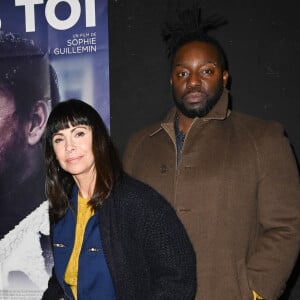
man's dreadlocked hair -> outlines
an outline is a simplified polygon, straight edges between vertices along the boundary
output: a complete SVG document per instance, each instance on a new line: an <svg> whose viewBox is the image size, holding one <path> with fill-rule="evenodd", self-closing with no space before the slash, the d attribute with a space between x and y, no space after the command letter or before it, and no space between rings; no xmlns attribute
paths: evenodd
<svg viewBox="0 0 300 300"><path fill-rule="evenodd" d="M222 25L226 24L227 22L223 17L216 15L212 15L203 20L202 16L202 12L201 8L194 3L192 8L186 9L181 11L177 10L177 22L166 22L162 30L162 35L163 39L166 44L167 48L167 53L172 63L177 50L187 43L195 41L205 42L211 44L216 47L218 52L221 64L223 70L227 69L227 61L226 56L221 46L217 40L207 34L208 31L215 29Z"/></svg>

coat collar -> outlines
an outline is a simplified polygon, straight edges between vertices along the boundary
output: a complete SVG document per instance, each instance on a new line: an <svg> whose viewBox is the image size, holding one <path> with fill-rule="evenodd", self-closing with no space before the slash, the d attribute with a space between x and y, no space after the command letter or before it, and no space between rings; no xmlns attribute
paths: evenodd
<svg viewBox="0 0 300 300"><path fill-rule="evenodd" d="M229 91L225 88L219 100L209 113L205 116L201 118L196 117L193 121L192 127L195 123L212 120L223 120L227 118L230 114L229 103ZM161 123L159 128L158 128L149 135L152 136L159 132L160 130L165 129L169 134L174 131L174 120L176 112L176 107L173 107L169 112L165 118Z"/></svg>

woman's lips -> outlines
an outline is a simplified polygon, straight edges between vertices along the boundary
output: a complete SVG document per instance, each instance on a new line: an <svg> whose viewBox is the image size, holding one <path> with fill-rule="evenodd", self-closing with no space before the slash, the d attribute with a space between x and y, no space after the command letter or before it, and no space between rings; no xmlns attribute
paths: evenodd
<svg viewBox="0 0 300 300"><path fill-rule="evenodd" d="M69 163L74 163L78 161L78 159L79 161L81 157L79 156L75 157L71 157L66 159L66 162Z"/></svg>

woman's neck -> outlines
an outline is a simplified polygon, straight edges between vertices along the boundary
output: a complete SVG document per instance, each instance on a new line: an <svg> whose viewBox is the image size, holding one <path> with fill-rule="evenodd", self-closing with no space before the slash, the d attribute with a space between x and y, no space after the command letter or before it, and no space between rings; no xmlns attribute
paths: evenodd
<svg viewBox="0 0 300 300"><path fill-rule="evenodd" d="M95 186L96 180L96 174L90 174L86 176L82 175L78 176L74 175L73 177L75 181L78 188L79 193L83 199L91 199L94 193Z"/></svg>

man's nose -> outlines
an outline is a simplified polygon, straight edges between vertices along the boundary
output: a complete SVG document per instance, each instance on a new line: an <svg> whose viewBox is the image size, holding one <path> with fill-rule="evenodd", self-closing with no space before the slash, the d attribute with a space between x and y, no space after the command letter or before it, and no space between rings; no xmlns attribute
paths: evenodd
<svg viewBox="0 0 300 300"><path fill-rule="evenodd" d="M191 73L188 79L187 84L187 88L189 88L189 89L194 87L201 86L201 82L200 75L195 73Z"/></svg>

